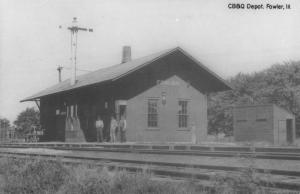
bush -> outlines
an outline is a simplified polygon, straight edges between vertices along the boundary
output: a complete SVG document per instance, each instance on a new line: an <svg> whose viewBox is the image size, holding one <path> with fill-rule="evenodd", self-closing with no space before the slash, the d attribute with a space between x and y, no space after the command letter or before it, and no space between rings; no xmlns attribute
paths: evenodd
<svg viewBox="0 0 300 194"><path fill-rule="evenodd" d="M61 194L109 194L110 192L110 188L111 176L107 170L100 168L94 167L90 167L86 165L80 165L78 166L74 166L69 169L71 172L71 176L66 180L64 185L62 187L58 193Z"/></svg>
<svg viewBox="0 0 300 194"><path fill-rule="evenodd" d="M192 188L185 186L182 184L177 185L173 183L163 183L156 181L151 181L151 175L146 173L129 174L128 172L124 171L119 171L111 172L104 168L90 167L82 165L73 169L72 178L68 180L62 187L58 194L66 193L67 194L189 194L198 193Z"/></svg>
<svg viewBox="0 0 300 194"><path fill-rule="evenodd" d="M158 194L163 193L167 194L168 193L173 194L177 193L175 187L170 186L170 184L165 183L167 184L151 181L150 179L150 175L148 174L136 173L138 174L129 174L125 172L118 172L114 177L112 191L113 193L122 194L130 193L135 194L152 194L156 193Z"/></svg>
<svg viewBox="0 0 300 194"><path fill-rule="evenodd" d="M229 194L233 193L234 194L266 194L271 193L269 189L263 186L270 186L273 184L270 182L266 183L266 176L267 178L271 175L266 172L265 176L264 174L265 180L262 175L257 172L255 164L255 160L256 159L251 156L247 157L240 158L241 162L245 163L247 167L243 168L236 172L225 173L221 174L216 174L216 175L212 177L213 186L216 193Z"/></svg>
<svg viewBox="0 0 300 194"><path fill-rule="evenodd" d="M69 175L67 169L63 166L61 162L56 161L34 160L23 160L9 159L5 161L1 161L1 165L0 170L3 177L4 182L2 188L5 193L35 194L37 193L41 194L46 193L54 193L64 184L65 180Z"/></svg>

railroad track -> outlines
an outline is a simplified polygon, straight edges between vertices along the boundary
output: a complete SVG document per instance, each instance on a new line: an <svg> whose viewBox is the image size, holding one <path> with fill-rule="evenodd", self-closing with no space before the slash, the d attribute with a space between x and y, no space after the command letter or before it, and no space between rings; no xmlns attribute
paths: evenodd
<svg viewBox="0 0 300 194"><path fill-rule="evenodd" d="M147 161L132 159L133 160L125 159L120 159L104 157L97 157L89 156L91 157L66 154L60 154L34 153L22 152L15 150L0 150L0 157L21 157L42 158L46 159L55 160L58 158L66 163L92 163L97 165L106 166L112 169L120 169L132 172L146 171L151 173L157 176L163 176L167 177L184 179L203 180L207 181L211 180L211 176L217 176L218 174L239 173L244 170L247 170L247 168L225 166L205 165L190 164L180 163L176 163L153 161ZM261 181L261 186L266 186L278 189L285 189L297 191L300 191L300 172L294 171L277 170L277 169L267 171L263 169L256 168L255 171L262 177L266 176ZM273 179L270 179L270 175L272 175Z"/></svg>
<svg viewBox="0 0 300 194"><path fill-rule="evenodd" d="M138 145L135 147L131 145L123 145L101 144L42 144L37 143L35 144L30 143L28 144L0 144L0 148L49 148L59 150L71 150L84 151L107 152L137 153L146 154L152 154L175 155L198 156L223 157L249 157L259 159L291 160L300 160L300 149L291 148L257 148L253 149L246 147L217 147L213 149L210 147L199 146L194 149L185 150L171 149L166 149L166 146L160 146L149 148L149 146L143 145Z"/></svg>

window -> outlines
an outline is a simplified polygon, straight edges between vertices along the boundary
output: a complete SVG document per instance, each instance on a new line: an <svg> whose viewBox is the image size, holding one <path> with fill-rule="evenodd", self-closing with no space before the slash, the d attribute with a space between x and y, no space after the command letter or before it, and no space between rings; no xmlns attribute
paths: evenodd
<svg viewBox="0 0 300 194"><path fill-rule="evenodd" d="M158 99L148 99L148 115L147 113L148 121L148 127L152 127L154 128L158 127Z"/></svg>
<svg viewBox="0 0 300 194"><path fill-rule="evenodd" d="M188 101L186 100L179 100L178 103L179 107L178 116L178 127L180 128L184 128L188 127Z"/></svg>

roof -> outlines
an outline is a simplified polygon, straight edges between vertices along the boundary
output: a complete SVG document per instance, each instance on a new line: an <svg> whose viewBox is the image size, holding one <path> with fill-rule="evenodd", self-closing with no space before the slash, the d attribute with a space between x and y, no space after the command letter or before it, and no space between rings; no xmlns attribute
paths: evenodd
<svg viewBox="0 0 300 194"><path fill-rule="evenodd" d="M266 103L262 104L256 103L254 104L242 104L236 105L233 107L237 109L240 108L255 107L276 107L281 110L285 112L294 116L294 115L295 114L290 111L274 103Z"/></svg>
<svg viewBox="0 0 300 194"><path fill-rule="evenodd" d="M155 61L176 51L179 51L192 60L211 75L217 79L217 80L223 84L225 89L231 89L231 86L228 85L228 83L206 67L199 62L182 49L179 47L174 48L166 50L144 57L130 61L125 63L114 65L110 67L100 69L93 72L78 76L76 79L76 84L71 85L70 79L61 82L53 86L43 90L36 94L21 100L21 102L35 100L48 95L55 94L67 91L70 91L79 88L91 85L108 81L114 81L135 71Z"/></svg>

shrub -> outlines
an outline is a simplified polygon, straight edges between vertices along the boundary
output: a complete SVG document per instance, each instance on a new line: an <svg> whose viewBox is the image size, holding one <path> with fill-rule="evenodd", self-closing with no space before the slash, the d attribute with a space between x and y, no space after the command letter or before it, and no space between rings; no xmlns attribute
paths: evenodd
<svg viewBox="0 0 300 194"><path fill-rule="evenodd" d="M71 173L71 176L66 180L64 185L61 188L58 193L61 194L109 194L110 192L110 186L111 176L107 170L97 167L92 167L85 165L80 165L78 166L74 166L70 168L69 169Z"/></svg>
<svg viewBox="0 0 300 194"><path fill-rule="evenodd" d="M204 192L199 192L197 191L195 186L193 184L193 186L189 183L174 183L163 181L156 181L151 179L151 175L147 173L144 173L130 174L124 171L116 173L113 179L112 193L121 194L125 194L129 193L134 194L185 194L202 193Z"/></svg>
<svg viewBox="0 0 300 194"><path fill-rule="evenodd" d="M56 161L34 160L23 160L9 159L1 163L1 173L4 178L4 183L2 188L5 193L35 194L37 193L41 194L46 193L55 193L65 181L65 180L69 175L67 169L63 166L61 162Z"/></svg>
<svg viewBox="0 0 300 194"><path fill-rule="evenodd" d="M271 186L273 182L270 182L266 183L266 179L261 178L263 177L267 177L271 175L266 172L263 176L257 172L255 162L255 158L251 156L240 158L241 162L242 162L246 163L245 167L236 172L229 172L221 174L216 174L216 175L212 177L213 185L214 189L216 193L229 194L233 193L234 194L265 194L270 193L270 189L269 189L263 186Z"/></svg>

